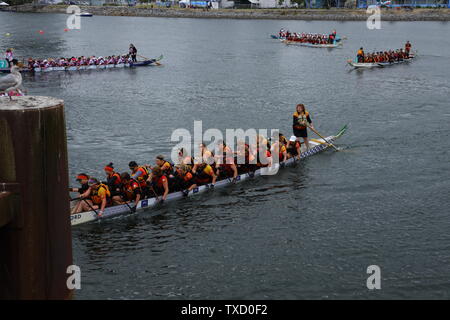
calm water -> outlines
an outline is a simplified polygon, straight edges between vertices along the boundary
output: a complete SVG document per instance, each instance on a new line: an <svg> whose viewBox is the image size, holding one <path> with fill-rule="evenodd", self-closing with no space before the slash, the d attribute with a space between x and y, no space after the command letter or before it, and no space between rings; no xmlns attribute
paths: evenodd
<svg viewBox="0 0 450 320"><path fill-rule="evenodd" d="M335 133L347 122L351 128L338 143L345 151L322 153L273 177L266 177L138 215L73 229L74 262L82 269L82 289L75 294L80 299L110 298L115 299L237 299L450 298L450 212L449 208L450 88L450 24L444 23L382 23L382 30L368 31L364 22L320 22L171 19L120 17L95 17L82 20L82 30L64 32L66 15L0 13L0 48L13 47L20 56L110 55L126 52L131 41L143 56L152 57L164 54L163 66L122 70L46 74L26 77L25 84L30 94L55 96L64 99L66 106L70 171L72 176L83 171L102 178L102 166L111 161L121 170L126 170L129 161L150 162L157 154L170 152L172 130L176 128L192 129L194 120L203 120L203 128L277 128L289 135L294 105L301 102L307 105L317 129L327 135ZM349 71L345 61L362 45L367 51L401 47L409 39L421 56L415 62L382 70ZM268 37L282 27L307 32L328 32L334 28L349 39L342 48L333 51L286 46ZM366 288L366 268L373 264L381 266L383 288L374 293Z"/></svg>

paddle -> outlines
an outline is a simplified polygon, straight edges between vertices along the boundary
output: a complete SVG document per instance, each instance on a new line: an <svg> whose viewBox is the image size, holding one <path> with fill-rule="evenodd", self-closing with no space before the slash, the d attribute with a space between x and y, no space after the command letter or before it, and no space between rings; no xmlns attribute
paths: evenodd
<svg viewBox="0 0 450 320"><path fill-rule="evenodd" d="M132 208L125 200L125 203L128 207L129 208L131 213L135 213L136 211L136 207Z"/></svg>
<svg viewBox="0 0 450 320"><path fill-rule="evenodd" d="M160 65L161 65L158 61L162 59L162 54L159 58L155 59L151 59L140 55L136 55L146 60L154 60L155 64L159 66Z"/></svg>
<svg viewBox="0 0 450 320"><path fill-rule="evenodd" d="M85 201L85 202L91 209L92 210L96 213L97 216L99 216L99 215L96 209L93 208L88 201L84 198L80 198L81 200Z"/></svg>
<svg viewBox="0 0 450 320"><path fill-rule="evenodd" d="M335 145L330 142L329 142L319 133L312 127L307 123L306 122L306 126L310 129L326 142L328 145L333 147L336 151L340 151Z"/></svg>
<svg viewBox="0 0 450 320"><path fill-rule="evenodd" d="M160 202L159 197L155 191L153 186L150 187L150 188L155 196L157 202L158 201L159 203L159 200Z"/></svg>

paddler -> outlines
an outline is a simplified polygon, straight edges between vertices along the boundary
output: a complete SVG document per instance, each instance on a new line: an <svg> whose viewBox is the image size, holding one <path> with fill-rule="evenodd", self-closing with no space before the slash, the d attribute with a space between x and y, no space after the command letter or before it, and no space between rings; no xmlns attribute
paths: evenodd
<svg viewBox="0 0 450 320"><path fill-rule="evenodd" d="M336 32L334 29L333 31L330 35L329 33L328 39L328 43L330 44L333 44L335 40L336 36Z"/></svg>
<svg viewBox="0 0 450 320"><path fill-rule="evenodd" d="M90 178L88 183L89 187L88 191L86 193L86 198L81 203L82 211L90 211L94 210L97 212L98 216L102 216L104 212L105 207L110 203L110 198L111 194L108 188L105 184L100 183L96 178Z"/></svg>
<svg viewBox="0 0 450 320"><path fill-rule="evenodd" d="M217 178L212 167L208 164L204 162L203 163L199 163L195 164L192 170L193 175L194 173L195 179L195 183L198 185L210 184L210 183L214 186L215 183Z"/></svg>
<svg viewBox="0 0 450 320"><path fill-rule="evenodd" d="M150 187L157 197L162 196L161 202L165 201L169 192L168 179L165 175L163 171L160 166L156 166L152 168L152 174L151 187Z"/></svg>
<svg viewBox="0 0 450 320"><path fill-rule="evenodd" d="M226 162L223 160L219 161L221 162L217 162L216 169L216 175L220 178L233 178L234 182L238 175L238 171L235 163L234 162L230 163Z"/></svg>
<svg viewBox="0 0 450 320"><path fill-rule="evenodd" d="M131 178L132 178L138 182L142 190L143 196L144 197L145 197L150 194L149 193L149 189L146 182L149 177L149 173L147 168L144 166L140 166L134 161L129 162L129 167L131 171Z"/></svg>
<svg viewBox="0 0 450 320"><path fill-rule="evenodd" d="M89 188L88 181L89 181L89 177L88 175L84 173L77 174L76 181L80 183L81 187L79 188L69 188L69 191L72 192L77 192L81 195L85 193Z"/></svg>
<svg viewBox="0 0 450 320"><path fill-rule="evenodd" d="M129 55L131 56L132 60L132 62L137 62L137 57L136 59L137 54L137 50L135 46L132 44L130 44L129 49Z"/></svg>
<svg viewBox="0 0 450 320"><path fill-rule="evenodd" d="M212 166L214 166L215 161L213 152L208 149L204 143L200 143L199 148L201 157L201 161L198 162L203 162L208 164Z"/></svg>
<svg viewBox="0 0 450 320"><path fill-rule="evenodd" d="M178 163L176 164L183 165L187 165L192 167L193 166L194 160L191 156L188 155L186 149L184 148L180 148L178 152Z"/></svg>
<svg viewBox="0 0 450 320"><path fill-rule="evenodd" d="M130 177L129 173L125 172L119 176L122 182L121 187L121 194L115 195L112 199L115 205L120 204L129 203L133 201L135 205L130 209L134 212L138 203L142 198L142 190L138 182Z"/></svg>
<svg viewBox="0 0 450 320"><path fill-rule="evenodd" d="M405 45L405 53L407 58L409 58L410 51L412 46L410 42L411 41L407 41Z"/></svg>
<svg viewBox="0 0 450 320"><path fill-rule="evenodd" d="M111 193L112 198L113 197L120 194L121 192L121 178L120 174L114 171L113 163L110 163L104 167L104 169L107 179L106 183Z"/></svg>
<svg viewBox="0 0 450 320"><path fill-rule="evenodd" d="M363 63L365 58L365 56L364 51L362 46L358 51L357 54L357 59L358 63Z"/></svg>
<svg viewBox="0 0 450 320"><path fill-rule="evenodd" d="M156 165L160 167L163 172L163 174L167 176L168 177L173 174L173 168L172 164L165 160L164 156L162 155L158 155L155 160Z"/></svg>
<svg viewBox="0 0 450 320"><path fill-rule="evenodd" d="M246 173L257 170L256 162L256 159L251 150L249 144L245 143L244 141L240 140L237 145L236 159L237 159L236 163L237 169L239 174Z"/></svg>
<svg viewBox="0 0 450 320"><path fill-rule="evenodd" d="M191 172L190 166L189 165L181 164L182 165L177 165L175 169L175 177L174 181L175 181L174 187L175 185L175 190L180 191L182 191L185 196L187 196L190 190L191 190L198 186L195 183L194 175Z"/></svg>
<svg viewBox="0 0 450 320"><path fill-rule="evenodd" d="M76 181L80 183L81 187L77 188L69 188L70 193L71 192L75 192L79 193L79 197L82 198L87 196L86 192L88 191L89 187L88 183L89 179L88 175L84 173L81 173L77 175L76 180ZM72 214L81 212L82 211L81 207L82 201L80 201L72 208L71 212Z"/></svg>
<svg viewBox="0 0 450 320"><path fill-rule="evenodd" d="M291 136L286 146L287 157L288 159L294 157L298 160L300 160L301 150L301 145L300 141L298 141L296 136Z"/></svg>
<svg viewBox="0 0 450 320"><path fill-rule="evenodd" d="M8 68L10 68L12 64L12 62L14 59L13 49L12 48L8 48L5 53L5 60L6 60L8 64Z"/></svg>
<svg viewBox="0 0 450 320"><path fill-rule="evenodd" d="M216 168L215 172L218 177L225 178L233 177L234 180L238 176L237 168L234 161L234 155L230 147L226 145L225 141L220 140L218 143L218 151L216 155Z"/></svg>
<svg viewBox="0 0 450 320"><path fill-rule="evenodd" d="M273 137L274 141L271 146L271 153L272 155L276 155L278 151L278 158L279 163L281 163L287 160L287 151L285 143L284 145L284 140L285 138L280 133L278 137ZM275 139L278 138L277 140Z"/></svg>
<svg viewBox="0 0 450 320"><path fill-rule="evenodd" d="M287 145L288 141L286 137L283 135L285 134L279 133L279 138L280 142L281 142L285 145Z"/></svg>
<svg viewBox="0 0 450 320"><path fill-rule="evenodd" d="M270 151L271 147L267 139L263 136L258 134L257 138L257 142L255 148L254 147L256 154L256 166L259 167L268 167L272 166L272 156Z"/></svg>
<svg viewBox="0 0 450 320"><path fill-rule="evenodd" d="M308 124L311 128L314 128L308 111L306 111L305 106L302 104L298 104L296 107L296 112L294 112L293 117L293 132L299 141L302 137L306 146L307 150L309 150L309 145L307 129Z"/></svg>

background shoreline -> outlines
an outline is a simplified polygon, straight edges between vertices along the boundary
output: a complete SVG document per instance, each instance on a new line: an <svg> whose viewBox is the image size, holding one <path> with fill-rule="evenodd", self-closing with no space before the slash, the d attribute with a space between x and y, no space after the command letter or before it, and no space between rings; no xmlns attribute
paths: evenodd
<svg viewBox="0 0 450 320"><path fill-rule="evenodd" d="M322 20L345 21L365 21L369 16L364 9L345 9L341 8L325 9L224 9L205 11L200 9L162 8L114 6L81 6L82 11L87 11L95 15L108 16L126 16L149 17L184 18L243 19L297 20ZM414 9L412 10L382 9L381 14L381 19L385 21L450 21L450 9L444 8L438 9ZM29 4L25 5L11 7L2 11L29 13L66 13L67 5L48 5L46 6Z"/></svg>

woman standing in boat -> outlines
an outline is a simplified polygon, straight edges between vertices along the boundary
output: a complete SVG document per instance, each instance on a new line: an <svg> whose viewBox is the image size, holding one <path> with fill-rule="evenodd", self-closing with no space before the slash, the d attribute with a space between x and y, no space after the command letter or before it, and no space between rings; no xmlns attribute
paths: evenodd
<svg viewBox="0 0 450 320"><path fill-rule="evenodd" d="M309 150L309 144L308 140L307 127L309 126L314 129L308 110L307 112L303 104L298 104L296 107L296 112L294 112L293 117L293 132L299 142L302 137L306 146L307 150Z"/></svg>
<svg viewBox="0 0 450 320"><path fill-rule="evenodd" d="M136 59L137 54L137 50L135 46L132 44L130 44L129 49L129 54L131 57L133 62L137 62L137 57Z"/></svg>

